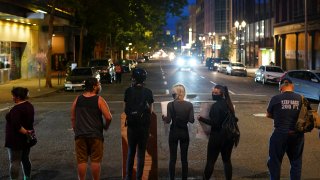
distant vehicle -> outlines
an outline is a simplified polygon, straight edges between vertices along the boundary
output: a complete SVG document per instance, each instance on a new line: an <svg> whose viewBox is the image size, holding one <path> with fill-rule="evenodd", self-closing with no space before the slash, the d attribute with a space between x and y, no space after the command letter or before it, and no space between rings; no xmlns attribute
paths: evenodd
<svg viewBox="0 0 320 180"><path fill-rule="evenodd" d="M77 67L79 68L75 68L70 72L72 73L67 74L64 85L64 89L67 91L68 90L84 90L85 80L90 77L94 77L98 79L100 82L100 75L94 68L90 67Z"/></svg>
<svg viewBox="0 0 320 180"><path fill-rule="evenodd" d="M196 58L192 56L184 55L179 56L177 57L177 61L176 62L180 70L191 70L195 65L196 67L197 62Z"/></svg>
<svg viewBox="0 0 320 180"><path fill-rule="evenodd" d="M111 82L115 81L115 73L114 66L111 60L105 59L93 59L89 61L89 67L93 67L94 68L99 72L101 80L100 78L100 81L102 83L113 83Z"/></svg>
<svg viewBox="0 0 320 180"><path fill-rule="evenodd" d="M320 71L312 70L289 70L282 76L280 80L284 78L288 78L293 82L294 86L294 92L298 93L306 97L306 98L315 100L320 101Z"/></svg>
<svg viewBox="0 0 320 180"><path fill-rule="evenodd" d="M230 63L230 61L226 60L221 60L219 64L218 63L217 71L220 72L225 73L226 72L226 68Z"/></svg>
<svg viewBox="0 0 320 180"><path fill-rule="evenodd" d="M238 74L243 76L247 76L247 72L246 68L242 63L236 62L234 63L229 63L227 67L226 68L226 74L229 75L236 75Z"/></svg>
<svg viewBox="0 0 320 180"><path fill-rule="evenodd" d="M136 60L136 62L140 63L144 63L146 61L144 57L138 57Z"/></svg>
<svg viewBox="0 0 320 180"><path fill-rule="evenodd" d="M255 82L261 82L262 84L271 83L278 83L280 81L280 77L284 74L284 71L278 66L263 65L259 67L259 68L255 73Z"/></svg>
<svg viewBox="0 0 320 180"><path fill-rule="evenodd" d="M220 63L220 62L224 60L225 61L229 61L229 59L221 58L211 58L207 60L209 61L205 63L208 63L208 70L217 70L218 66Z"/></svg>

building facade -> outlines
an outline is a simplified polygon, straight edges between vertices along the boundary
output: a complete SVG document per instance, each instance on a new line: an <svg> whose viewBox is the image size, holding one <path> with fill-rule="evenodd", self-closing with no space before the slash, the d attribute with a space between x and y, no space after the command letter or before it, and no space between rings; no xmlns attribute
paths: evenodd
<svg viewBox="0 0 320 180"><path fill-rule="evenodd" d="M275 57L278 61L276 63L286 70L295 69L320 69L320 0L307 0L309 1L301 0L278 0L274 7L274 37ZM305 7L305 2L307 3Z"/></svg>
<svg viewBox="0 0 320 180"><path fill-rule="evenodd" d="M49 39L52 44L52 56L51 60L52 70L59 70L66 64L65 61L73 58L73 54L74 44L74 29L70 25L69 17L73 16L62 12L58 12L54 19L54 36L49 38L48 35L48 29L49 15L44 11L45 7L33 4L33 6L29 6L31 2L26 1L22 1L18 3L14 1L0 1L0 83L4 83L11 80L18 79L24 79L36 77L40 75L42 76L45 74L46 62L47 60L46 55Z"/></svg>

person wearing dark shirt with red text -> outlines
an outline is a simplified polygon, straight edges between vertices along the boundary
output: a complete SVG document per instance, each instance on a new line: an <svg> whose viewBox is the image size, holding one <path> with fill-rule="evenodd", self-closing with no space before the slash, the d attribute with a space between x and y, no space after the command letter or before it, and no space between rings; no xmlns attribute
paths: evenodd
<svg viewBox="0 0 320 180"><path fill-rule="evenodd" d="M28 144L28 135L31 134L34 129L33 125L34 121L34 108L32 104L27 100L28 96L28 92L29 92L27 88L20 87L16 87L11 90L13 100L15 104L8 114L6 114L6 129L5 146L8 150L10 165L9 174L10 172L10 179L18 179L19 175L20 163L23 168L24 178L22 178L27 180L31 178L31 163L29 157L30 151L30 147Z"/></svg>
<svg viewBox="0 0 320 180"><path fill-rule="evenodd" d="M267 110L267 117L274 120L274 129L272 134L270 138L269 147L269 158L267 164L269 169L270 175L270 180L279 180L281 173L281 166L283 157L286 152L289 159L291 165L290 174L290 180L301 180L302 156L304 145L304 134L295 131L295 126L298 119L299 114L302 104L302 99L301 95L293 92L294 86L290 79L285 78L281 81L280 90L281 94L273 96L270 101Z"/></svg>

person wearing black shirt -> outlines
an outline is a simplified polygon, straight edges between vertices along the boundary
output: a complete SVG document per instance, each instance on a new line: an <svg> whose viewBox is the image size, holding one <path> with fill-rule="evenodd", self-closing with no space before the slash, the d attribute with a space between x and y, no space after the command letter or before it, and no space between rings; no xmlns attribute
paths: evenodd
<svg viewBox="0 0 320 180"><path fill-rule="evenodd" d="M281 94L273 96L270 101L267 110L267 117L274 120L274 129L272 134L270 138L269 147L269 158L267 164L269 169L270 175L270 180L279 180L281 171L281 165L284 154L286 153L289 159L291 165L290 174L290 179L295 180L301 180L302 155L304 146L304 134L295 132L295 126L298 119L299 114L302 103L302 99L301 95L293 92L294 86L290 79L284 78L281 82L280 88Z"/></svg>
<svg viewBox="0 0 320 180"><path fill-rule="evenodd" d="M28 179L27 180L31 178L31 163L29 157L30 151L30 147L28 144L28 137L34 130L33 124L34 122L34 108L32 104L27 100L28 96L28 92L29 92L27 88L20 87L16 87L11 90L13 100L15 104L11 110L6 115L6 129L5 146L8 150L10 165L9 173L10 175L10 179L19 179L19 172L20 164L22 165L23 169L24 178L21 179Z"/></svg>
<svg viewBox="0 0 320 180"><path fill-rule="evenodd" d="M222 159L224 166L224 173L227 180L232 180L232 170L231 155L232 151L235 141L227 136L227 132L222 129L222 122L226 119L228 111L234 114L235 111L228 92L228 87L220 85L216 85L212 91L212 97L213 101L216 101L211 107L209 114L210 119L206 119L200 116L199 115L198 120L212 126L211 127L211 130L207 148L207 160L203 176L203 180L209 180L214 170L214 166L217 159L221 152Z"/></svg>
<svg viewBox="0 0 320 180"><path fill-rule="evenodd" d="M142 180L144 165L146 148L149 135L150 122L151 114L153 110L153 103L154 101L152 91L144 86L144 82L146 79L146 71L143 69L137 68L133 70L132 77L133 82L132 87L127 88L125 92L124 99L124 110L126 114L127 135L128 143L128 152L126 166L126 175L125 179L130 180L132 179L134 160L137 149L137 165L136 180ZM131 110L140 105L144 100L146 106L143 110L143 114L135 122L136 117L133 117Z"/></svg>
<svg viewBox="0 0 320 180"><path fill-rule="evenodd" d="M174 101L168 103L167 108L167 117L162 116L163 121L166 123L172 122L170 126L169 143L170 154L169 167L169 172L170 180L175 180L175 166L177 158L177 152L178 144L180 144L181 157L182 173L182 180L186 180L188 176L188 156L187 158L188 153L189 141L190 141L189 137L189 133L187 123L194 123L194 111L192 103L185 100L185 94L186 96L185 87L181 84L176 84L172 89Z"/></svg>

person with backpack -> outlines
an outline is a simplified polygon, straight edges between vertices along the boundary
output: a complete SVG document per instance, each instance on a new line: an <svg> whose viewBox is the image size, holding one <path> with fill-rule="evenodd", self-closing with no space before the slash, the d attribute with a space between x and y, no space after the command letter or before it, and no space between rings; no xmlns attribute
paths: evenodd
<svg viewBox="0 0 320 180"><path fill-rule="evenodd" d="M267 117L273 119L274 123L274 129L269 142L269 158L267 164L270 174L270 180L279 180L281 173L281 166L283 157L286 152L289 159L291 165L290 172L290 179L297 180L301 180L302 156L304 145L304 132L296 132L296 125L302 105L302 96L294 92L294 86L291 80L287 78L283 78L280 83L280 89L281 94L276 95L272 97L267 108Z"/></svg>
<svg viewBox="0 0 320 180"><path fill-rule="evenodd" d="M181 157L182 171L182 180L187 180L188 176L188 157L189 137L189 133L187 123L194 123L194 111L192 103L185 100L186 93L185 88L182 84L178 84L173 86L172 91L172 96L174 100L168 103L167 108L167 117L162 116L163 121L166 123L172 122L170 126L169 141L170 158L169 163L169 174L170 180L175 180L175 166L177 158L177 152L178 144L180 144Z"/></svg>
<svg viewBox="0 0 320 180"><path fill-rule="evenodd" d="M221 152L222 159L224 166L224 172L226 180L232 180L232 169L231 156L232 150L234 145L237 145L237 141L228 134L229 132L222 128L224 122L230 113L234 115L235 113L234 107L231 100L229 94L227 86L217 85L212 89L212 100L216 102L211 106L209 114L210 119L206 119L200 116L199 115L198 120L211 126L211 130L207 147L207 160L205 168L203 175L203 180L209 180L214 170L214 166L217 159Z"/></svg>
<svg viewBox="0 0 320 180"><path fill-rule="evenodd" d="M144 81L146 80L147 72L143 69L137 68L132 71L132 87L127 88L125 92L124 99L124 109L126 116L127 135L128 143L128 152L126 166L126 180L131 180L133 171L134 159L136 155L136 149L137 151L137 163L136 180L141 180L142 179L147 142L149 135L149 131L151 114L153 110L153 104L154 100L152 91L144 86Z"/></svg>

